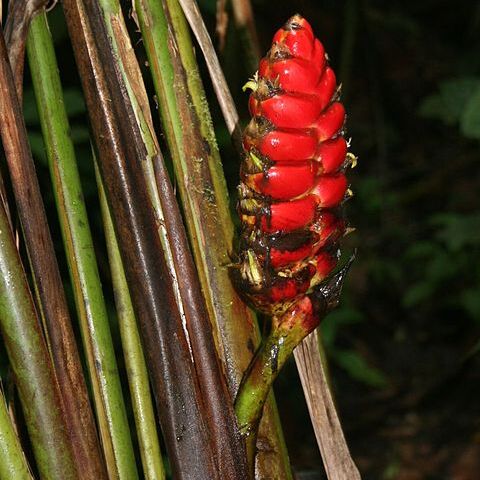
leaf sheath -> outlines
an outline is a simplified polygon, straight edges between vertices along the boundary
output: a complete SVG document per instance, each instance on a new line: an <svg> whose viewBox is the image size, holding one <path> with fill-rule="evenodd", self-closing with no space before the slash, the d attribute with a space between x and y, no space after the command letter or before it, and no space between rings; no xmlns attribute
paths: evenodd
<svg viewBox="0 0 480 480"><path fill-rule="evenodd" d="M52 41L47 22L45 12L41 12L32 21L27 44L29 62L42 130L44 136L52 181L75 297L78 308L82 335L86 344L87 358L91 374L95 395L100 404L97 408L101 429L107 421L103 420L103 402L98 398L99 390L95 364L105 365L104 357L100 354L97 363L93 361L91 331L102 330L102 326L88 328L92 321L101 322L108 331L108 322L95 263L95 259L73 146L69 133L69 125L63 101L63 95ZM74 400L66 403L66 414L76 426L74 438L75 453L81 465L82 478L96 480L108 477L98 439L94 420L83 379L73 378L74 383L81 382L82 389L73 388ZM115 368L103 368L106 376ZM105 350L105 345L96 348L101 352ZM113 356L113 348L110 341L111 358ZM104 404L110 404L108 398ZM104 437L104 444L109 442Z"/></svg>
<svg viewBox="0 0 480 480"><path fill-rule="evenodd" d="M56 480L76 480L80 478L76 471L71 447L63 417L60 394L34 305L25 275L3 205L0 204L0 328L13 372L35 457L42 478ZM0 112L2 112L3 101L0 100Z"/></svg>
<svg viewBox="0 0 480 480"><path fill-rule="evenodd" d="M225 408L229 400L224 396L221 404L222 383L210 383L209 378L202 378L202 369L219 374L218 364L199 365L209 356L195 358L198 353L209 349L208 330L203 327L196 331L205 337L189 337L185 330L194 329L199 318L207 318L200 311L197 318L181 316L160 239L157 233L158 225L151 204L141 165L148 157L120 66L115 61L117 57L112 50L112 41L100 7L95 1L78 2L66 0L64 4L67 21L81 75L99 157L99 169L105 186L134 307L139 322L161 423L175 478L184 479L246 478L246 467L233 411ZM222 451L211 436L223 430ZM208 400L204 393L209 386L213 394ZM196 296L194 287L185 293Z"/></svg>

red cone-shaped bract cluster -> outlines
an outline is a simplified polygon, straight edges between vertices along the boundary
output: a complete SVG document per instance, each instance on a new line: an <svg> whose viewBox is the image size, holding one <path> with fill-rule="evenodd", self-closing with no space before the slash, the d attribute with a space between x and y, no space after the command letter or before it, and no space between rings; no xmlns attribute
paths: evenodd
<svg viewBox="0 0 480 480"><path fill-rule="evenodd" d="M344 172L353 156L347 153L347 144L343 135L345 113L343 105L338 102L338 90L334 73L328 64L323 46L315 37L308 22L296 14L274 35L272 48L260 64L258 74L253 83L249 104L252 119L244 133L243 142L246 155L242 164L238 207L242 223L239 265L235 272L236 281L242 292L256 309L271 315L280 315L298 301L307 297L314 287L324 280L336 266L338 255L337 241L345 234L345 224L340 207L347 195L348 187Z"/></svg>

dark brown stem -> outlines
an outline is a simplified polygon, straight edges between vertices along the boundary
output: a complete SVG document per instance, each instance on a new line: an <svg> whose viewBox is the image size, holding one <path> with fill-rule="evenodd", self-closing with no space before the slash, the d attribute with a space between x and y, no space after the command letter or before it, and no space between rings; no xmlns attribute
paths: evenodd
<svg viewBox="0 0 480 480"><path fill-rule="evenodd" d="M163 211L170 213L164 218L165 226L170 238L174 262L186 318L188 332L197 373L202 380L200 385L203 399L207 400L204 406L209 413L211 420L212 440L215 444L215 451L219 453L224 452L217 460L219 471L226 475L228 471L237 469L238 478L241 478L242 463L245 459L243 441L239 435L235 442L240 442L240 447L226 438L224 430L236 436L238 432L235 421L234 429L226 422L224 410L235 417L232 400L225 380L221 374L221 368L212 336L206 334L211 328L194 263L189 248L186 233L175 198L175 195L162 160L158 158L155 163L155 173ZM229 465L231 461L229 449L233 449L235 464ZM210 407L225 402L225 398L227 401L221 409ZM225 455L225 448L229 454Z"/></svg>
<svg viewBox="0 0 480 480"><path fill-rule="evenodd" d="M134 307L139 323L161 424L174 477L178 479L198 480L211 479L247 479L247 472L243 444L239 435L230 398L214 352L213 339L203 303L196 303L200 294L189 252L183 250L184 242L172 237L171 252L178 248L177 265L187 270L181 294L184 304L180 306L179 300L157 231L159 226L151 205L141 165L148 157L119 66L98 5L95 1L64 0L65 15L82 81L96 145L99 155L99 168L105 186ZM175 205L169 204L167 215L177 215ZM158 152L154 161L162 162ZM175 234L181 237L185 234L178 230Z"/></svg>
<svg viewBox="0 0 480 480"><path fill-rule="evenodd" d="M25 54L25 48L29 25L33 15L47 4L49 0L11 0L8 4L8 11L4 34L9 56L10 63L14 78L15 86L20 103L22 99L22 94L23 74Z"/></svg>

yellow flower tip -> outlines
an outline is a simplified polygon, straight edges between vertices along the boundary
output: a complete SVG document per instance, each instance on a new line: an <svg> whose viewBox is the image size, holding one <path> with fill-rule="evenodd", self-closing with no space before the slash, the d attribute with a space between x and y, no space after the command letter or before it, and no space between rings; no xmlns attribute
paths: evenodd
<svg viewBox="0 0 480 480"><path fill-rule="evenodd" d="M249 155L252 161L257 168L261 170L262 168L262 162L260 158L251 150L249 151Z"/></svg>
<svg viewBox="0 0 480 480"><path fill-rule="evenodd" d="M263 270L257 257L258 256L250 248L247 252L247 261L246 266L249 266L244 270L244 274L248 279L250 283L258 287L262 286L263 278Z"/></svg>
<svg viewBox="0 0 480 480"><path fill-rule="evenodd" d="M358 157L352 153L348 151L347 156L348 161L349 159L350 165L350 166L352 169L356 167L358 162Z"/></svg>
<svg viewBox="0 0 480 480"><path fill-rule="evenodd" d="M258 72L256 72L254 76L251 78L249 80L242 88L242 92L246 92L247 89L251 89L253 93L254 92L258 89Z"/></svg>

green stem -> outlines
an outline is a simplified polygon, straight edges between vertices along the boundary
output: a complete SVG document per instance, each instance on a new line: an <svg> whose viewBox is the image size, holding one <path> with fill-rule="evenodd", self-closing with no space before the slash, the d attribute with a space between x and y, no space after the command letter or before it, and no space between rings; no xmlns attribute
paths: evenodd
<svg viewBox="0 0 480 480"><path fill-rule="evenodd" d="M2 391L0 389L0 479L32 480L25 456L14 428L10 417L8 413L6 402Z"/></svg>
<svg viewBox="0 0 480 480"><path fill-rule="evenodd" d="M71 445L65 427L58 387L28 285L3 204L0 203L0 326L10 363L12 367L37 465L43 478L55 480L75 480L79 478L74 467Z"/></svg>
<svg viewBox="0 0 480 480"><path fill-rule="evenodd" d="M272 330L256 354L248 370L245 375L235 402L235 409L239 423L241 433L245 437L247 448L247 456L251 470L253 470L255 463L257 433L264 406L272 385L282 367L295 348L309 332L309 322L310 316L301 308L294 306L281 317L272 319Z"/></svg>
<svg viewBox="0 0 480 480"><path fill-rule="evenodd" d="M142 164L150 160L141 130L143 125L139 123L125 75L132 81L132 87L141 84L141 77L120 11L108 13L96 0L64 0L64 9L85 93L99 160L99 166L112 215L131 296L139 324L160 420L174 477L192 479L247 478L246 461L243 442L238 434L233 406L218 361L194 266L189 254L184 231L178 228L169 233L175 238L171 249L176 255L176 270L181 281L183 304L179 305L178 285L172 282L171 267L157 233L161 222L152 208ZM158 180L167 178L162 169L161 154L157 151L154 160ZM178 205L172 200L167 211L170 216L181 217ZM175 199L170 183L170 187L169 198ZM138 104L148 109L148 103ZM181 314L189 307L189 314Z"/></svg>
<svg viewBox="0 0 480 480"><path fill-rule="evenodd" d="M113 284L122 344L134 415L144 473L146 480L165 480L165 473L159 444L155 418L149 383L148 374L139 333L117 242L112 221L100 176L96 166L96 174L105 233Z"/></svg>
<svg viewBox="0 0 480 480"><path fill-rule="evenodd" d="M312 288L308 295L298 298L282 315L272 317L272 331L253 360L245 375L236 400L235 407L242 434L246 437L249 465L253 468L255 456L255 440L257 428L265 400L275 379L288 357L307 335L314 331L326 314L338 305L345 277L355 257L352 255L348 262L337 272L320 284ZM318 349L314 356L319 365L323 366ZM310 399L311 395L307 391L306 398ZM305 366L300 359L300 366ZM324 382L328 390L328 383ZM316 387L312 383L311 388Z"/></svg>
<svg viewBox="0 0 480 480"><path fill-rule="evenodd" d="M235 292L230 281L227 265L231 262L230 255L233 250L232 242L234 230L229 207L229 198L203 86L200 77L189 32L182 12L176 0L153 1L147 0L135 0L135 7L149 61L160 109L161 119L172 158L194 256L221 357L227 374L231 393L235 395L244 372L248 366L260 337L258 327L254 317ZM273 398L271 397L260 434L269 448L264 449L258 457L257 471L260 476L273 477L279 480L292 478L285 445Z"/></svg>
<svg viewBox="0 0 480 480"><path fill-rule="evenodd" d="M52 41L44 14L33 20L28 42L28 55L41 123L47 149L50 170L73 289L94 397L97 417L109 475L114 478L132 480L138 477L128 423L109 325L108 316L101 285L73 146L69 133L69 129Z"/></svg>

